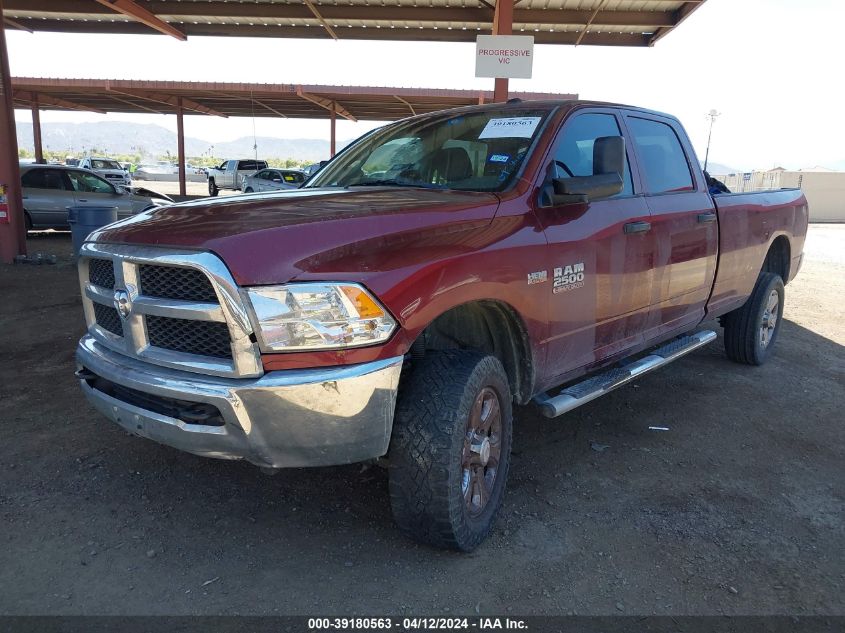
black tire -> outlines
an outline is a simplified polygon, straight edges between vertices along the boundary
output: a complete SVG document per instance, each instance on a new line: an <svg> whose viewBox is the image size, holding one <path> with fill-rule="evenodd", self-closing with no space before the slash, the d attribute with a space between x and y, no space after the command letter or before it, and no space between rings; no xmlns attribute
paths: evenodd
<svg viewBox="0 0 845 633"><path fill-rule="evenodd" d="M32 231L33 229L32 221L31 217L29 213L25 211L24 213L25 227L26 232Z"/></svg>
<svg viewBox="0 0 845 633"><path fill-rule="evenodd" d="M771 354L779 332L782 319L784 303L784 283L780 276L774 273L764 272L759 277L750 297L742 307L723 316L722 323L724 330L724 343L727 356L735 362L753 365L762 365ZM777 307L769 311L773 295L777 295ZM765 326L766 333L762 332Z"/></svg>
<svg viewBox="0 0 845 633"><path fill-rule="evenodd" d="M208 190L209 196L215 197L219 194L219 189L216 185L214 179L208 179Z"/></svg>
<svg viewBox="0 0 845 633"><path fill-rule="evenodd" d="M503 498L509 465L512 436L512 412L511 395L506 374L499 360L494 357L471 351L449 350L429 353L415 364L398 400L389 453L389 488L393 516L400 530L416 540L439 547L471 552L485 539L491 530ZM479 420L495 414L494 395L499 406L498 422L490 422L490 430L470 433L470 425L477 412ZM483 451L469 451L469 446L482 447L487 442L487 457L482 457ZM475 438L476 443L469 443L469 437ZM488 488L486 479L492 473ZM480 472L478 480L472 476Z"/></svg>
<svg viewBox="0 0 845 633"><path fill-rule="evenodd" d="M254 191L251 187L247 187L244 191L244 193L253 193Z"/></svg>

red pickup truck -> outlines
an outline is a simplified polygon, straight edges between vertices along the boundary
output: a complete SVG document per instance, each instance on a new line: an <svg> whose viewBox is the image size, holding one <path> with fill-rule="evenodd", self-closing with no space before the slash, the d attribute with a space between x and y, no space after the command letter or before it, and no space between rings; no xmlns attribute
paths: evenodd
<svg viewBox="0 0 845 633"><path fill-rule="evenodd" d="M199 455L249 461L265 469L343 464L387 457L391 505L398 527L419 541L469 551L487 536L503 497L510 458L514 404L535 403L546 416L557 416L715 339L715 332L697 329L701 323L719 316L729 359L759 365L771 354L782 316L785 286L799 271L808 218L806 201L798 189L712 196L686 134L675 117L632 107L580 101L494 104L421 115L386 126L346 148L300 190L183 203L143 213L93 233L81 251L79 268L87 331L76 351L81 389L96 408L128 431Z"/></svg>

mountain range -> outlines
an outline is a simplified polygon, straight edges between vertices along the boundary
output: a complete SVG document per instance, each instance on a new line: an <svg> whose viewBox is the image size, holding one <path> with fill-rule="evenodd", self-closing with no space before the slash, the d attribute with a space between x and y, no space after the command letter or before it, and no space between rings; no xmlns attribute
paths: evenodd
<svg viewBox="0 0 845 633"><path fill-rule="evenodd" d="M45 150L62 151L74 155L80 155L87 149L93 148L108 155L140 153L151 158L168 154L175 155L177 151L177 137L175 133L159 125L124 122L76 123L42 123L42 144ZM320 139L286 139L270 137L242 137L231 141L216 142L185 136L185 155L192 157L204 155L213 145L213 155L222 159L251 157L255 155L254 144L258 146L258 158L296 159L306 161L316 161L329 157L329 141ZM16 122L18 147L34 151L32 126L26 122ZM338 148L342 147L347 143L339 141Z"/></svg>

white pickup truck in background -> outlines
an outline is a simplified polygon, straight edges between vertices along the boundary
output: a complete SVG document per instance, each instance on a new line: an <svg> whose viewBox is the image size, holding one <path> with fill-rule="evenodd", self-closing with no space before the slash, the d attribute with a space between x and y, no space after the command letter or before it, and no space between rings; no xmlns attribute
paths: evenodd
<svg viewBox="0 0 845 633"><path fill-rule="evenodd" d="M77 167L91 170L105 179L114 185L120 185L129 186L131 183L131 177L128 171L122 167L120 163L116 160L104 157L84 157L80 161Z"/></svg>
<svg viewBox="0 0 845 633"><path fill-rule="evenodd" d="M241 190L243 178L259 170L267 169L267 162L262 160L244 159L238 160L229 160L225 161L218 167L208 169L207 177L208 181L208 192L210 196L217 196L220 190L226 189L239 191Z"/></svg>

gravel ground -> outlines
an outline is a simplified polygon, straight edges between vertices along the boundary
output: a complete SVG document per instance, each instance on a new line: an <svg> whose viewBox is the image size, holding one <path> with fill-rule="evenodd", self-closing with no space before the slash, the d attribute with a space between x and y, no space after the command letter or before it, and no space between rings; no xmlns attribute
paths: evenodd
<svg viewBox="0 0 845 633"><path fill-rule="evenodd" d="M547 421L530 408L517 410L512 473L502 515L489 541L471 556L438 551L404 540L391 524L384 471L359 466L287 471L270 478L248 464L203 459L130 436L94 412L83 400L72 374L74 345L84 329L67 234L32 235L29 249L60 255L57 266L0 266L0 614L489 614L845 614L845 572L843 520L845 365L845 226L813 225L804 270L788 288L785 318L774 358L761 369L729 363L720 341L558 420Z"/></svg>

